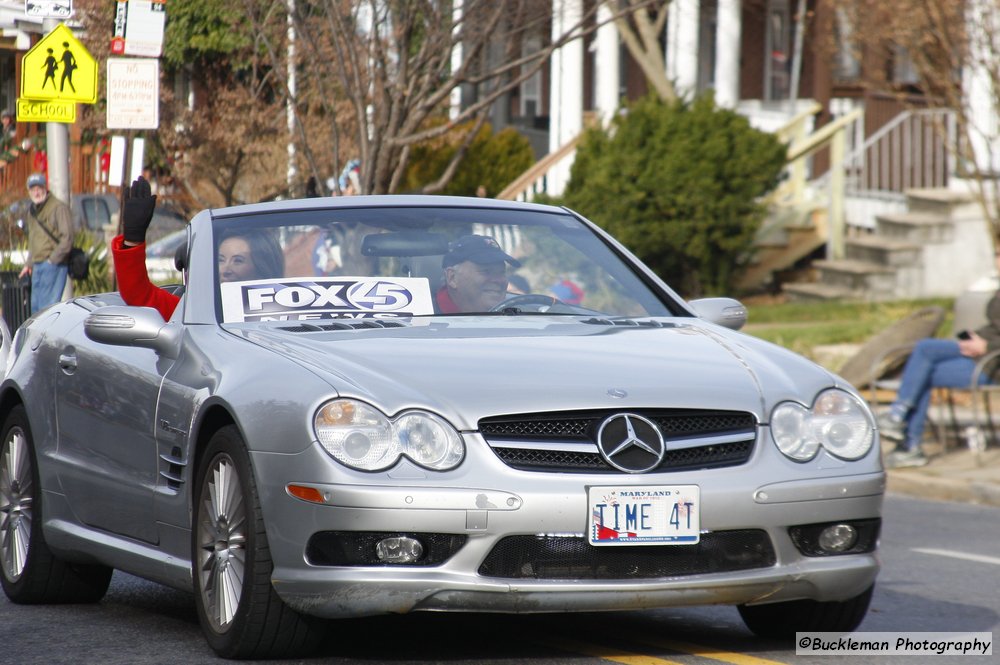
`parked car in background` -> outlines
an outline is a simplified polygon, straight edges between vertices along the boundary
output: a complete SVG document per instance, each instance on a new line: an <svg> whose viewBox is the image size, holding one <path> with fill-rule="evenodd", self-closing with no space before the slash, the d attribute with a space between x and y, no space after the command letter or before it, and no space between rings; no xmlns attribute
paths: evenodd
<svg viewBox="0 0 1000 665"><path fill-rule="evenodd" d="M0 583L14 603L95 602L104 595L115 568L190 592L210 647L224 657L284 657L307 652L328 632L321 620L418 611L563 612L731 604L757 635L788 638L798 630L848 632L859 625L866 613L879 567L877 551L885 477L873 415L850 383L787 350L739 332L748 314L739 302L723 297L687 302L603 230L565 208L473 198L375 196L306 199L202 211L190 222L186 284L168 322L155 309L126 306L118 293L90 295L55 305L2 341L0 397L0 479ZM254 250L254 268L282 263L271 275L246 273L237 281L221 281L220 250L235 235ZM485 298L462 308L450 288L480 290ZM568 280L577 286L570 303L555 298L549 289ZM514 274L529 292L505 295L503 285Z"/></svg>
<svg viewBox="0 0 1000 665"><path fill-rule="evenodd" d="M176 266L176 255L179 249L183 246L187 239L187 228L182 228L167 235L154 242L147 243L146 250L146 262L147 272L151 281L158 284L181 283L181 273Z"/></svg>
<svg viewBox="0 0 1000 665"><path fill-rule="evenodd" d="M106 193L85 193L72 196L71 208L77 228L102 233L107 224L117 223L120 204L117 195ZM147 234L147 242L153 242L171 233L186 227L187 219L179 212L167 206L159 205L154 211L154 217Z"/></svg>
<svg viewBox="0 0 1000 665"><path fill-rule="evenodd" d="M20 267L23 263L27 253L27 242L24 230L27 211L32 202L26 197L14 201L7 205L0 213L0 222L5 236L0 241L0 264L8 268Z"/></svg>

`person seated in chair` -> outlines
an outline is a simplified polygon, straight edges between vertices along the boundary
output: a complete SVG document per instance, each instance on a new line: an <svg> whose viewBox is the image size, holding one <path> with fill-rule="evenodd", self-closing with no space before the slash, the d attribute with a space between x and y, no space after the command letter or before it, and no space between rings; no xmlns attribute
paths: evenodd
<svg viewBox="0 0 1000 665"><path fill-rule="evenodd" d="M933 388L940 387L964 388L970 386L977 360L988 353L1000 349L1000 290L988 302L986 308L987 324L974 331L961 331L957 340L928 338L918 341L905 364L896 398L887 411L879 416L879 428L882 437L896 442L896 449L886 456L887 468L918 467L929 462L920 447ZM992 377L984 375L979 378L980 385L991 381ZM997 262L1000 268L1000 252L996 252Z"/></svg>

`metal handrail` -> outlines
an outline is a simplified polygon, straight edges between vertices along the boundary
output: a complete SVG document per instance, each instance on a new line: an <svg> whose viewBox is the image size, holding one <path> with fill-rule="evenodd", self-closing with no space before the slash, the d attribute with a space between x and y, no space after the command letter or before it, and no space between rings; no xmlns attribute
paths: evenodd
<svg viewBox="0 0 1000 665"><path fill-rule="evenodd" d="M805 134L805 129L807 121L818 113L823 109L822 105L814 101L808 107L797 114L792 118L782 127L775 131L775 135L783 142L788 143L793 143Z"/></svg>
<svg viewBox="0 0 1000 665"><path fill-rule="evenodd" d="M808 136L796 141L789 146L787 154L789 181L773 194L772 201L793 205L799 205L804 199L807 160L816 152L826 147L830 147L830 163L829 180L823 184L829 191L828 210L828 221L824 229L828 246L828 253L831 258L842 258L844 254L846 181L844 158L847 146L847 132L854 125L863 122L864 112L859 108L827 124Z"/></svg>
<svg viewBox="0 0 1000 665"><path fill-rule="evenodd" d="M874 191L884 197L894 195L902 198L904 190L915 187L946 186L956 148L956 119L953 111L946 109L921 109L903 111L843 157L845 166L851 177L847 184L849 192ZM814 186L825 187L831 176L828 172L815 180ZM934 134L936 124L941 128ZM913 159L915 151L919 158Z"/></svg>
<svg viewBox="0 0 1000 665"><path fill-rule="evenodd" d="M836 135L841 133L851 124L862 119L864 114L862 109L858 108L834 120L813 133L803 141L789 148L788 159L792 161L809 156L833 141Z"/></svg>
<svg viewBox="0 0 1000 665"><path fill-rule="evenodd" d="M562 146L556 151L548 154L519 176L498 194L496 198L502 200L514 200L529 190L534 184L545 176L551 168L575 150L583 134L581 133Z"/></svg>

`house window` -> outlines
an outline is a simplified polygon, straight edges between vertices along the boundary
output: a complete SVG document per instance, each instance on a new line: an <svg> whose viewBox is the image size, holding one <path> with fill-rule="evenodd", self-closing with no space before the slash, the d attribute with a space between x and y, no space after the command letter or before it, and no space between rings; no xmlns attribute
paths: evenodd
<svg viewBox="0 0 1000 665"><path fill-rule="evenodd" d="M15 77L15 57L4 52L0 52L0 110L9 110L14 112L17 93Z"/></svg>
<svg viewBox="0 0 1000 665"><path fill-rule="evenodd" d="M841 6L836 9L834 29L836 42L836 52L834 58L834 78L840 82L850 82L855 81L860 77L861 67L858 46L854 39L854 27L850 18L847 13Z"/></svg>
<svg viewBox="0 0 1000 665"><path fill-rule="evenodd" d="M175 99L182 100L189 111L193 111L195 106L193 83L193 78L189 69L185 67L177 70L174 76L173 83L173 92Z"/></svg>
<svg viewBox="0 0 1000 665"><path fill-rule="evenodd" d="M919 84L919 77L912 58L906 48L897 45L893 47L892 69L893 83L900 85L915 85Z"/></svg>
<svg viewBox="0 0 1000 665"><path fill-rule="evenodd" d="M520 84L520 116L525 117L534 117L540 115L541 105L541 69ZM528 57L541 50L541 40L536 36L525 38L522 43L522 56Z"/></svg>
<svg viewBox="0 0 1000 665"><path fill-rule="evenodd" d="M717 0L702 0L700 5L699 38L698 42L699 48L699 65L697 87L699 92L715 88L715 76L717 55L718 11L718 5Z"/></svg>
<svg viewBox="0 0 1000 665"><path fill-rule="evenodd" d="M792 55L792 34L791 19L788 0L769 0L767 13L765 67L765 100L784 100L789 98Z"/></svg>

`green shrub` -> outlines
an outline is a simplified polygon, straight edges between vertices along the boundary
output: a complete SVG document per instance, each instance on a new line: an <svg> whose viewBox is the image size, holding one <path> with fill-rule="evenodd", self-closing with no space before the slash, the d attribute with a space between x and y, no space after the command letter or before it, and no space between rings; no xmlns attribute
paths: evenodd
<svg viewBox="0 0 1000 665"><path fill-rule="evenodd" d="M508 127L495 134L487 123L480 129L459 165L452 179L441 193L460 196L476 196L478 187L484 187L488 196L494 196L533 164L535 160L530 142L515 130ZM458 147L454 136L446 136L415 146L411 154L411 165L408 170L403 191L418 191L441 176Z"/></svg>
<svg viewBox="0 0 1000 665"><path fill-rule="evenodd" d="M106 243L100 238L93 234L85 232L78 232L75 237L73 245L82 249L87 253L90 259L88 276L86 280L79 281L73 280L73 290L75 295L83 295L113 291L108 262L110 258ZM27 250L27 238L23 236L11 244L10 249L0 251L0 272L17 273L23 268L22 260L14 260L11 253L18 253L23 257Z"/></svg>
<svg viewBox="0 0 1000 665"><path fill-rule="evenodd" d="M729 292L742 269L755 234L767 210L759 199L777 185L785 160L785 148L775 136L753 129L745 118L732 111L716 107L710 94L689 102L666 103L651 95L639 100L614 120L610 130L589 129L580 144L563 201L612 233L677 290L688 297Z"/></svg>
<svg viewBox="0 0 1000 665"><path fill-rule="evenodd" d="M108 249L103 239L91 233L80 232L76 234L73 245L86 251L90 259L88 279L80 281L73 281L74 295L82 295L108 292L113 291L108 263L110 258Z"/></svg>

